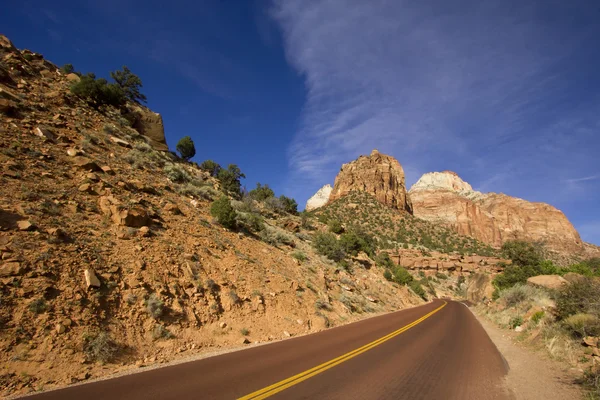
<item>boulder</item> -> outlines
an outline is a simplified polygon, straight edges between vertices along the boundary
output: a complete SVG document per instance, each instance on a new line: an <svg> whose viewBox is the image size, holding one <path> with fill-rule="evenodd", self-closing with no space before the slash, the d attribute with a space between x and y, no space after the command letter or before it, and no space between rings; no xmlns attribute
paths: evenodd
<svg viewBox="0 0 600 400"><path fill-rule="evenodd" d="M111 217L115 224L124 226L128 227L139 228L146 226L150 223L150 219L146 210L139 206L135 206L128 208L113 205L111 208Z"/></svg>
<svg viewBox="0 0 600 400"><path fill-rule="evenodd" d="M132 123L132 127L142 135L148 138L150 144L155 150L164 151L169 151L165 138L163 121L161 116L142 106L129 104L128 107L128 113L124 116Z"/></svg>
<svg viewBox="0 0 600 400"><path fill-rule="evenodd" d="M0 97L0 113L4 113L7 114L15 111L18 107L17 103L13 101L6 99L1 99Z"/></svg>
<svg viewBox="0 0 600 400"><path fill-rule="evenodd" d="M128 142L122 139L118 138L114 136L110 136L109 139L112 142L126 148L132 148L132 145Z"/></svg>
<svg viewBox="0 0 600 400"><path fill-rule="evenodd" d="M541 275L528 278L527 281L528 284L534 286L542 287L547 289L558 290L570 284L569 281L558 275Z"/></svg>
<svg viewBox="0 0 600 400"><path fill-rule="evenodd" d="M584 276L580 274L572 272L570 272L566 274L562 277L570 283L580 283L586 280L587 278Z"/></svg>
<svg viewBox="0 0 600 400"><path fill-rule="evenodd" d="M102 170L94 161L86 157L81 156L77 156L70 159L73 163L75 165L81 169L91 172L101 172Z"/></svg>
<svg viewBox="0 0 600 400"><path fill-rule="evenodd" d="M0 277L2 277L17 276L22 274L24 270L20 263L15 261L10 261L12 262L7 262L3 264L0 267Z"/></svg>
<svg viewBox="0 0 600 400"><path fill-rule="evenodd" d="M66 75L66 79L70 82L75 82L73 83L80 82L81 78L76 74L75 73L71 73Z"/></svg>
<svg viewBox="0 0 600 400"><path fill-rule="evenodd" d="M90 269L85 269L84 274L87 289L88 288L95 287L97 288L101 286L101 284L94 271Z"/></svg>
<svg viewBox="0 0 600 400"><path fill-rule="evenodd" d="M492 299L492 295L495 289L492 283L492 279L491 275L483 273L474 273L469 279L467 283L467 300L468 300L474 303L478 303L484 300L488 300Z"/></svg>
<svg viewBox="0 0 600 400"><path fill-rule="evenodd" d="M35 225L31 222L27 220L21 220L17 222L17 228L21 231L30 231L35 229Z"/></svg>

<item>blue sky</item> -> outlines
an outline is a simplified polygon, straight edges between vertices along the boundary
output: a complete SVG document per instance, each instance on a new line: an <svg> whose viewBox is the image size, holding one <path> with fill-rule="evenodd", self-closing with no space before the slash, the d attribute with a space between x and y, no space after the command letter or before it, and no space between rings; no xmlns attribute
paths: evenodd
<svg viewBox="0 0 600 400"><path fill-rule="evenodd" d="M4 5L0 20L1 30L19 47L38 51L57 64L72 63L79 70L103 75L126 64L142 78L149 106L164 117L167 139L172 149L180 137L190 134L197 146L196 162L211 158L222 164L237 163L247 175L246 184L251 189L257 181L270 184L278 193L292 195L301 205L323 184L332 183L341 165L376 148L399 159L405 169L409 186L427 171L453 170L478 190L500 192L534 201L545 201L564 211L586 241L600 244L600 33L600 7L596 0L446 1L279 0L141 1L24 1Z"/></svg>

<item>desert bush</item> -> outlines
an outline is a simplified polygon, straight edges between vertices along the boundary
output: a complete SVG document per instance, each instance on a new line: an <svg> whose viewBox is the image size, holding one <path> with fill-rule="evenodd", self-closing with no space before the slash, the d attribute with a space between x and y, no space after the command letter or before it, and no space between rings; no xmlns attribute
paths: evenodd
<svg viewBox="0 0 600 400"><path fill-rule="evenodd" d="M273 190L266 184L265 185L261 185L261 183L257 183L256 188L248 192L248 196L253 199L257 201L263 201L269 198L271 198L275 196L275 194Z"/></svg>
<svg viewBox="0 0 600 400"><path fill-rule="evenodd" d="M62 74L67 75L75 72L74 66L71 64L67 64L69 63L65 64L58 70L62 73Z"/></svg>
<svg viewBox="0 0 600 400"><path fill-rule="evenodd" d="M414 279L410 273L403 267L399 266L396 266L390 270L392 275L392 280L397 283L403 285L407 285L411 283Z"/></svg>
<svg viewBox="0 0 600 400"><path fill-rule="evenodd" d="M298 214L297 208L298 206L296 200L292 198L288 197L284 195L279 196L279 201L281 204L284 212L294 215Z"/></svg>
<svg viewBox="0 0 600 400"><path fill-rule="evenodd" d="M315 306L318 310L322 310L331 311L332 309L332 307L330 303L326 301L322 300L318 300L315 302Z"/></svg>
<svg viewBox="0 0 600 400"><path fill-rule="evenodd" d="M500 294L500 299L502 299L508 307L513 307L528 299L528 286L524 285L517 285L510 288L503 290Z"/></svg>
<svg viewBox="0 0 600 400"><path fill-rule="evenodd" d="M582 313L591 314L600 317L600 283L589 278L579 282L575 282L560 291L556 299L557 315L559 319L565 319L572 315Z"/></svg>
<svg viewBox="0 0 600 400"><path fill-rule="evenodd" d="M134 148L139 151L144 153L148 153L152 151L153 151L153 149L148 143L142 142L137 142L136 144L135 142Z"/></svg>
<svg viewBox="0 0 600 400"><path fill-rule="evenodd" d="M506 258L510 259L513 263L519 266L533 266L539 264L542 260L540 248L534 244L524 241L513 240L515 241L508 241L503 244L501 248L502 255Z"/></svg>
<svg viewBox="0 0 600 400"><path fill-rule="evenodd" d="M89 74L81 76L80 82L75 82L71 85L70 89L73 94L85 100L91 105L98 107L105 105L109 105L117 107L125 103L126 98L125 94L119 85L115 83L108 83L107 80L102 78L96 79L94 74Z"/></svg>
<svg viewBox="0 0 600 400"><path fill-rule="evenodd" d="M337 239L334 234L330 233L316 233L313 238L313 245L318 253L323 255L332 260L338 262L342 260L346 257L346 253L343 247Z"/></svg>
<svg viewBox="0 0 600 400"><path fill-rule="evenodd" d="M87 333L83 338L83 349L85 356L88 361L107 363L111 362L118 353L118 347L117 345L108 332L100 331L102 332Z"/></svg>
<svg viewBox="0 0 600 400"><path fill-rule="evenodd" d="M393 276L392 272L388 269L386 269L383 274L384 278L388 281L393 281Z"/></svg>
<svg viewBox="0 0 600 400"><path fill-rule="evenodd" d="M112 78L121 90L126 98L134 102L146 102L146 96L139 91L142 86L142 82L140 78L136 75L131 72L127 66L123 66L121 70L114 71L110 73Z"/></svg>
<svg viewBox="0 0 600 400"><path fill-rule="evenodd" d="M248 336L250 333L249 329L245 328L242 328L240 331L240 333L244 336Z"/></svg>
<svg viewBox="0 0 600 400"><path fill-rule="evenodd" d="M46 302L43 298L39 298L34 300L30 303L28 307L31 312L35 314L41 314L47 311L47 306Z"/></svg>
<svg viewBox="0 0 600 400"><path fill-rule="evenodd" d="M189 182L191 178L187 171L181 167L174 164L169 164L164 167L163 170L168 179L175 183L182 183Z"/></svg>
<svg viewBox="0 0 600 400"><path fill-rule="evenodd" d="M341 234L344 230L344 229L340 221L336 219L330 219L328 222L328 231L336 234Z"/></svg>
<svg viewBox="0 0 600 400"><path fill-rule="evenodd" d="M265 228L260 233L261 240L265 242L274 246L278 246L280 244L290 245L293 246L294 242L292 237L269 226L265 226Z"/></svg>
<svg viewBox="0 0 600 400"><path fill-rule="evenodd" d="M515 316L510 320L509 325L510 328L513 329L517 327L522 325L524 321L523 320L522 316Z"/></svg>
<svg viewBox="0 0 600 400"><path fill-rule="evenodd" d="M436 275L435 276L439 279L444 280L448 279L448 276L445 274L440 272L436 272Z"/></svg>
<svg viewBox="0 0 600 400"><path fill-rule="evenodd" d="M236 218L237 225L251 232L259 232L265 229L265 227L263 219L260 215L252 213L248 213L238 212Z"/></svg>
<svg viewBox="0 0 600 400"><path fill-rule="evenodd" d="M194 143L190 136L185 136L180 139L176 146L177 151L184 160L189 161L196 153Z"/></svg>
<svg viewBox="0 0 600 400"><path fill-rule="evenodd" d="M563 322L564 326L573 334L578 337L592 336L596 336L600 335L600 319L595 315L583 313L577 313L566 318Z"/></svg>
<svg viewBox="0 0 600 400"><path fill-rule="evenodd" d="M171 339L175 337L167 328L162 325L157 325L153 328L152 332L152 336L154 340L165 339Z"/></svg>
<svg viewBox="0 0 600 400"><path fill-rule="evenodd" d="M153 293L149 297L146 301L146 310L150 316L156 319L162 316L164 309L164 303L157 295Z"/></svg>
<svg viewBox="0 0 600 400"><path fill-rule="evenodd" d="M531 321L532 321L534 325L536 325L544 318L545 314L545 312L543 311L536 311L531 317Z"/></svg>
<svg viewBox="0 0 600 400"><path fill-rule="evenodd" d="M291 256L301 262L303 262L307 260L307 258L306 254L300 251L296 251L292 253Z"/></svg>
<svg viewBox="0 0 600 400"><path fill-rule="evenodd" d="M234 197L239 198L241 197L241 179L245 177L238 166L234 164L229 164L228 169L220 169L217 175L217 179L220 181L221 187L224 192L229 194Z"/></svg>
<svg viewBox="0 0 600 400"><path fill-rule="evenodd" d="M220 165L212 160L206 160L200 164L200 169L205 171L209 173L212 177L217 177L222 168Z"/></svg>
<svg viewBox="0 0 600 400"><path fill-rule="evenodd" d="M219 223L226 228L230 229L234 229L236 226L236 213L231 205L230 201L227 197L223 196L213 202L211 206L210 212L212 216L216 218Z"/></svg>
<svg viewBox="0 0 600 400"><path fill-rule="evenodd" d="M383 251L384 252L381 252L375 256L374 260L378 266L389 269L394 267L394 263L387 252Z"/></svg>
<svg viewBox="0 0 600 400"><path fill-rule="evenodd" d="M420 282L415 280L413 280L408 283L408 285L413 292L422 298L422 299L427 300L427 295Z"/></svg>

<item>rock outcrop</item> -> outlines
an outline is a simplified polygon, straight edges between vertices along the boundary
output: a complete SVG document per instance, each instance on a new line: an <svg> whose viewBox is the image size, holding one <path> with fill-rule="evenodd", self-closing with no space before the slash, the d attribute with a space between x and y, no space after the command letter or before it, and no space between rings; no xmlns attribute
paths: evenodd
<svg viewBox="0 0 600 400"><path fill-rule="evenodd" d="M129 112L125 117L132 123L132 127L141 134L148 138L150 144L155 150L164 151L169 151L165 138L164 131L164 127L161 115L139 105L128 105Z"/></svg>
<svg viewBox="0 0 600 400"><path fill-rule="evenodd" d="M545 203L535 203L502 194L490 193L485 194L475 191L454 172L447 171L424 174L411 188L410 193L414 209L414 215L420 218L448 226L460 234L470 236L494 246L499 246L507 240L523 240L544 242L550 250L562 252L572 252L580 250L583 244L579 234L561 211Z"/></svg>
<svg viewBox="0 0 600 400"><path fill-rule="evenodd" d="M330 197L331 193L333 189L330 184L326 184L326 185L320 188L306 203L305 209L308 211L318 208L326 204Z"/></svg>
<svg viewBox="0 0 600 400"><path fill-rule="evenodd" d="M379 153L377 150L373 150L369 156L360 156L358 159L343 165L335 180L335 183L329 199L330 202L347 195L353 191L361 191L369 193L373 196L380 202L394 208L412 213L412 206L410 197L406 190L404 170L398 161L393 157Z"/></svg>

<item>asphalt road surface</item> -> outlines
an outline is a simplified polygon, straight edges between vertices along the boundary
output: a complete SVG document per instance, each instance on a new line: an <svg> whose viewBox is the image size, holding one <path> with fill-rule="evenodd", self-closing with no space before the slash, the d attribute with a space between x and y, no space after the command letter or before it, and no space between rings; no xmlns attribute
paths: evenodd
<svg viewBox="0 0 600 400"><path fill-rule="evenodd" d="M111 400L186 399L398 399L482 400L511 398L502 388L502 379L508 368L501 355L469 309L461 303L445 300L436 300L425 305L368 319L314 334L191 362L48 392L28 397L39 400L86 400L107 399Z"/></svg>

